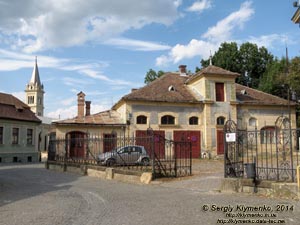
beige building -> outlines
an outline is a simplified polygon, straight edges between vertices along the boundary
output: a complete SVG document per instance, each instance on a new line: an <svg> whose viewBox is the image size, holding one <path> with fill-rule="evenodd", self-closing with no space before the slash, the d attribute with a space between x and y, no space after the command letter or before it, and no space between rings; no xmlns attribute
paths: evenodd
<svg viewBox="0 0 300 225"><path fill-rule="evenodd" d="M77 115L75 118L52 122L55 127L55 138L58 140L63 139L68 141L68 152L70 157L78 157L76 158L84 157L87 153L88 146L96 154L99 149L103 152L110 151L116 145L115 138L120 135L124 137L126 130L126 124L122 123L121 116L117 111L111 110L106 111L94 114L91 114L91 101L85 101L85 94L81 91L77 96L78 110ZM98 143L89 145L87 140L92 140Z"/></svg>
<svg viewBox="0 0 300 225"><path fill-rule="evenodd" d="M90 116L90 102L85 102L85 96L82 92L78 94L78 116L72 119L55 122L57 137L77 137L84 137L91 134L105 137L115 133L130 137L142 137L147 135L147 129L151 128L158 135L176 141L192 141L192 157L199 158L204 152L213 155L219 155L224 153L224 134L223 130L225 122L230 119L236 121L240 129L275 130L275 120L282 115L288 116L289 102L278 97L237 84L234 80L240 75L211 65L192 75L186 73L186 66L179 66L179 72L167 73L149 84L139 89L133 89L131 93L122 97L110 110L96 114ZM295 129L295 104L291 104L291 124Z"/></svg>
<svg viewBox="0 0 300 225"><path fill-rule="evenodd" d="M131 136L141 136L145 135L147 128L151 127L156 133L174 141L187 140L192 142L192 155L196 158L200 157L202 153L208 153L212 155L224 154L224 135L223 130L225 122L230 119L236 121L240 129L275 130L275 121L280 115L284 115L288 116L288 101L275 96L240 85L235 83L235 79L240 75L215 66L211 65L192 75L187 74L185 65L179 67L180 73L168 73L142 88L134 90L129 94L123 97L118 103L113 106L113 109L120 113L124 122L130 124L128 130ZM296 125L295 110L295 103L291 104L291 123L294 129Z"/></svg>

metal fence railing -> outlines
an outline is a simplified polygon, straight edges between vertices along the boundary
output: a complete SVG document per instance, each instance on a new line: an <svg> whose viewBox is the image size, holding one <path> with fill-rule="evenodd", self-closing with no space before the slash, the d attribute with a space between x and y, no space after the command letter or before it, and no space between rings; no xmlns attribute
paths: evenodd
<svg viewBox="0 0 300 225"><path fill-rule="evenodd" d="M278 123L273 126L267 126L259 130L256 128L250 131L237 129L236 124L232 121L227 122L224 130L225 136L231 134L235 135L235 140L227 142L226 141L224 159L224 169L225 177L247 177L247 168L251 168L251 164L255 165L254 170L256 179L264 180L287 181L295 182L296 178L296 169L298 165L300 165L299 151L300 131L299 129L290 129L289 122L286 118L281 119L284 123Z"/></svg>
<svg viewBox="0 0 300 225"><path fill-rule="evenodd" d="M140 137L119 137L115 135L111 135L110 137L89 136L79 132L65 136L67 138L54 138L50 140L48 154L48 160L64 163L68 162L70 163L87 164L114 167L120 167L135 170L152 171L154 177L166 176L171 177L186 176L192 174L191 146L191 142L175 142L171 140L167 140L163 137L158 135L148 135Z"/></svg>

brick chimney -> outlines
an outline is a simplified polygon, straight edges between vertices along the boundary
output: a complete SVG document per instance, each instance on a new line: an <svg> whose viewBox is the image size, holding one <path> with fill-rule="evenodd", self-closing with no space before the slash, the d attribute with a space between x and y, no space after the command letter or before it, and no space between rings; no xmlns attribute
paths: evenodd
<svg viewBox="0 0 300 225"><path fill-rule="evenodd" d="M188 66L184 65L180 65L179 68L179 72L181 76L186 76L187 74L186 67Z"/></svg>
<svg viewBox="0 0 300 225"><path fill-rule="evenodd" d="M84 117L84 109L85 99L85 95L81 90L81 92L77 94L78 98L77 100L78 102L78 112L77 117L80 119Z"/></svg>
<svg viewBox="0 0 300 225"><path fill-rule="evenodd" d="M85 101L85 103L86 109L85 107L86 112L85 110L85 115L88 116L90 115L90 111L91 107L90 108L91 102L92 101Z"/></svg>

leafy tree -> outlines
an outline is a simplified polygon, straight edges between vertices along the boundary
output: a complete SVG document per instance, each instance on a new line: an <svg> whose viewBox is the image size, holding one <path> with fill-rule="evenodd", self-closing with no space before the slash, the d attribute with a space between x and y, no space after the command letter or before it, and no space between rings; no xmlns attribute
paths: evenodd
<svg viewBox="0 0 300 225"><path fill-rule="evenodd" d="M256 44L248 43L243 43L239 49L237 43L233 42L229 43L222 43L220 47L216 53L212 57L213 65L218 66L224 69L234 72L240 73L242 75L237 78L237 83L255 88L259 87L259 81L262 74L266 71L267 65L273 61L274 59L273 55L269 53L265 47L258 48ZM204 67L209 65L209 59L207 60L201 60L201 65Z"/></svg>
<svg viewBox="0 0 300 225"><path fill-rule="evenodd" d="M267 65L265 73L261 76L258 89L265 92L275 95L280 97L287 98L287 92L286 85L287 81L286 68L286 59L282 58L281 60L276 59L272 62Z"/></svg>
<svg viewBox="0 0 300 225"><path fill-rule="evenodd" d="M299 83L300 77L300 57L296 57L292 59L289 66L288 77L288 85L290 88L292 92L292 95L296 95L297 96L292 96L293 98L296 97L299 101L300 93L300 81Z"/></svg>
<svg viewBox="0 0 300 225"><path fill-rule="evenodd" d="M144 81L145 84L149 84L150 83L156 79L162 76L163 74L164 76L164 71L161 71L161 70L157 72L155 70L151 69L149 69L149 70L146 74Z"/></svg>
<svg viewBox="0 0 300 225"><path fill-rule="evenodd" d="M213 65L218 66L224 69L234 72L239 72L239 53L237 44L234 42L230 42L232 43L222 43L219 49L212 57L212 61ZM205 67L209 65L210 61L210 59L206 60L201 59L201 63L202 67Z"/></svg>

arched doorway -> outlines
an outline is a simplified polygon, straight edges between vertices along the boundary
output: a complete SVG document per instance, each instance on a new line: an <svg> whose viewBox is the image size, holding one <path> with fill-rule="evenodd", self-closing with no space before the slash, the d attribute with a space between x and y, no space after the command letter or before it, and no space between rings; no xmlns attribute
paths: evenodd
<svg viewBox="0 0 300 225"><path fill-rule="evenodd" d="M86 133L79 131L73 131L66 134L66 137L68 149L69 157L74 158L84 158L86 146Z"/></svg>

